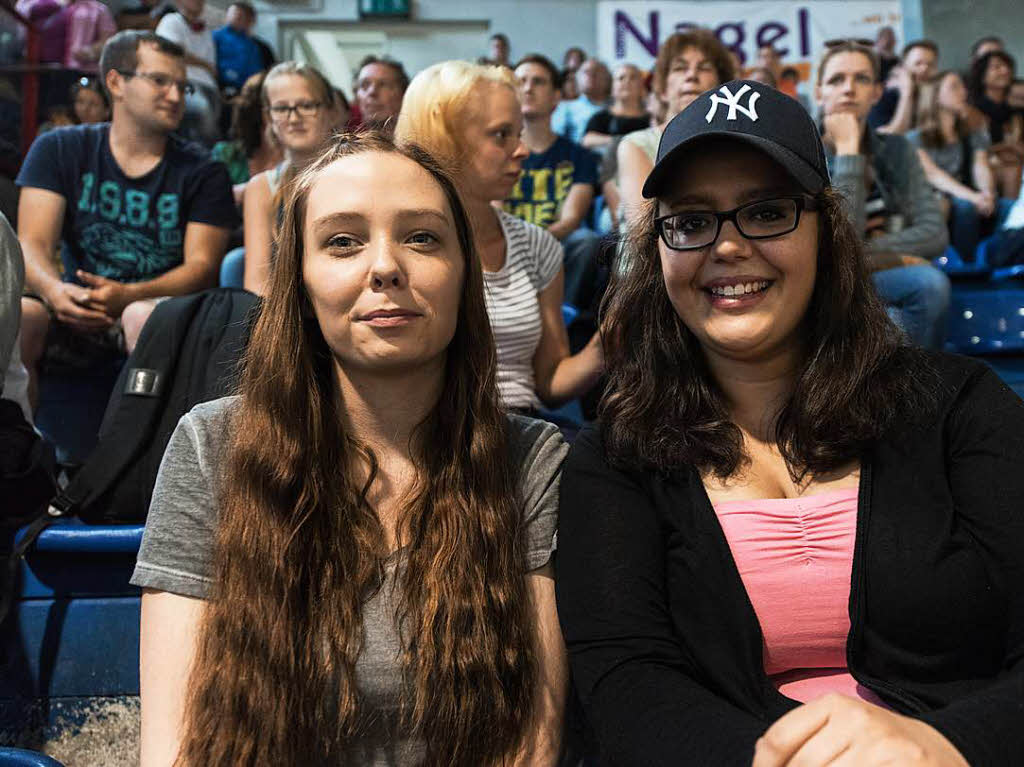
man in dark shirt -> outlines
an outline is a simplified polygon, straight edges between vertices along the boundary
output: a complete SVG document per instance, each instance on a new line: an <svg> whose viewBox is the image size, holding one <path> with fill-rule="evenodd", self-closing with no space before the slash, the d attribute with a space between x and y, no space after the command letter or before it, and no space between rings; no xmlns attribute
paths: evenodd
<svg viewBox="0 0 1024 767"><path fill-rule="evenodd" d="M592 203L597 182L597 158L592 152L555 133L550 120L559 99L559 74L553 63L540 55L530 55L520 60L515 69L520 88L524 121L523 141L531 153L523 162L523 171L509 198L504 201L504 209L513 215L545 228L561 241L565 250L565 300L577 305L590 303L587 299L596 266L598 236L583 224Z"/></svg>
<svg viewBox="0 0 1024 767"><path fill-rule="evenodd" d="M896 87L886 88L878 102L873 106L868 117L868 124L871 129L884 133L904 134L913 127L916 88L936 75L939 56L938 46L930 40L918 40L907 44L904 48L900 66L896 74Z"/></svg>
<svg viewBox="0 0 1024 767"><path fill-rule="evenodd" d="M149 314L161 298L190 293L213 285L231 229L238 223L230 182L223 164L213 161L206 151L171 134L181 121L187 84L182 48L149 32L123 31L108 40L101 58L101 72L112 102L112 122L56 129L40 136L32 145L20 173L19 238L26 262L26 283L31 295L22 301L22 354L33 380L30 391L34 402L36 370L45 353L56 350L61 359L71 352L86 364L91 355L132 349ZM62 244L63 274L53 258Z"/></svg>

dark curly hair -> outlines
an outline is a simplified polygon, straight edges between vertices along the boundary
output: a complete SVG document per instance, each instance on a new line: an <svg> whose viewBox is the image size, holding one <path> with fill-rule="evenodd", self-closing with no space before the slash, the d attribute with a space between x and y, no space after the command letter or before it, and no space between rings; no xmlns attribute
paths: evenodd
<svg viewBox="0 0 1024 767"><path fill-rule="evenodd" d="M776 417L770 433L795 479L833 471L857 457L898 421L912 421L930 401L927 357L918 350L908 347L873 290L860 239L842 208L841 196L828 188L816 196L820 216L817 277L801 331L807 353L792 392ZM728 404L709 367L699 342L678 316L669 299L662 271L655 225L656 201L652 201L625 241L622 262L628 266L614 275L602 306L604 344L609 381L600 409L606 447L614 463L670 476L689 465L727 479L747 463L740 430L732 420Z"/></svg>
<svg viewBox="0 0 1024 767"><path fill-rule="evenodd" d="M1004 51L997 50L989 52L973 61L967 73L966 82L970 104L977 104L984 98L985 94L984 78L990 62L994 59L1001 59L1008 65L1012 73L1016 72L1014 57Z"/></svg>
<svg viewBox="0 0 1024 767"><path fill-rule="evenodd" d="M727 49L710 29L695 28L671 35L660 45L653 70L653 89L660 94L665 90L667 76L672 62L685 48L693 47L701 51L715 67L719 83L729 82L738 76L732 57Z"/></svg>

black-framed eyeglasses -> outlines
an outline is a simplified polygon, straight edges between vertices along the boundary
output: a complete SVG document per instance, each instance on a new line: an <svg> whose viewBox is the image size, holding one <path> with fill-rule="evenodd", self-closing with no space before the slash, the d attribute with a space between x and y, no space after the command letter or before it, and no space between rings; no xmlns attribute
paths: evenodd
<svg viewBox="0 0 1024 767"><path fill-rule="evenodd" d="M300 117L304 118L316 116L322 104L320 101L306 101L304 102L299 102L293 105L274 105L269 107L272 118L277 121L284 121L289 120L293 111Z"/></svg>
<svg viewBox="0 0 1024 767"><path fill-rule="evenodd" d="M724 222L732 221L742 236L752 240L773 238L790 233L799 226L800 215L803 210L818 210L817 199L808 195L794 195L751 202L728 211L692 210L668 214L655 219L654 224L662 240L669 249L682 251L711 246L716 241Z"/></svg>
<svg viewBox="0 0 1024 767"><path fill-rule="evenodd" d="M186 80L177 80L167 74L155 72L140 72L128 70L115 70L124 77L140 77L149 80L158 89L165 92L176 86L183 96L192 95L195 91L194 86Z"/></svg>

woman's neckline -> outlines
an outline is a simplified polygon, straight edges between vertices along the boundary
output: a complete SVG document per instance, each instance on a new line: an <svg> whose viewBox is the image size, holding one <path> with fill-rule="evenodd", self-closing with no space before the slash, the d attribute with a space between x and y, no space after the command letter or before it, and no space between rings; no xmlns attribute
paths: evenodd
<svg viewBox="0 0 1024 767"><path fill-rule="evenodd" d="M757 498L730 499L717 502L712 502L712 506L717 509L740 505L754 505L766 504L783 506L811 502L811 503L843 498L856 498L859 494L859 486L828 490L792 497Z"/></svg>

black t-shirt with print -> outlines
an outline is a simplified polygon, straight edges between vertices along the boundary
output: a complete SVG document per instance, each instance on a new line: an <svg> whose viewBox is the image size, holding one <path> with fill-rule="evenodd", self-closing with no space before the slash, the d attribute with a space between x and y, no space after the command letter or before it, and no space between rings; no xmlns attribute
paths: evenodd
<svg viewBox="0 0 1024 767"><path fill-rule="evenodd" d="M226 166L212 159L203 147L169 135L164 158L151 171L134 179L124 174L109 148L109 123L58 128L38 137L31 147L16 181L19 186L45 189L62 195L67 200L62 232L65 277L73 280L76 268L121 282L138 282L152 279L183 263L184 232L189 221L227 228L237 227L238 219Z"/></svg>
<svg viewBox="0 0 1024 767"><path fill-rule="evenodd" d="M608 135L619 136L650 127L650 115L643 115L639 117L616 116L609 110L605 109L595 114L588 122L584 132L595 132Z"/></svg>

